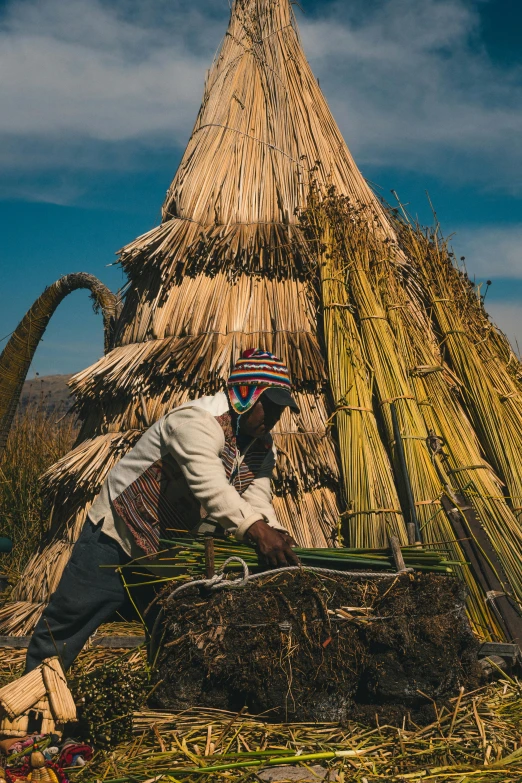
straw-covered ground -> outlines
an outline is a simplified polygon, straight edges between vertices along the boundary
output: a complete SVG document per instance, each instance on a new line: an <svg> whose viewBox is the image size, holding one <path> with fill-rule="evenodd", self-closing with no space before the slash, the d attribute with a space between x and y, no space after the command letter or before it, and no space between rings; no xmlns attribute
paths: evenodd
<svg viewBox="0 0 522 783"><path fill-rule="evenodd" d="M282 758L294 758L290 766L306 767L319 764L337 772L339 781L425 781L472 783L506 783L522 779L522 743L520 725L522 710L519 682L505 678L496 684L462 696L458 695L445 707L433 706L433 721L422 728L405 719L403 727L380 725L372 727L349 721L343 724L327 723L279 724L241 714L197 708L180 713L141 710L134 715L132 739L117 746L111 751L98 751L89 766L72 776L74 781L103 780L107 783L112 780L134 781L155 779L207 783L223 780L245 783L258 780L259 769L282 765ZM221 767L206 772L202 767Z"/></svg>
<svg viewBox="0 0 522 783"><path fill-rule="evenodd" d="M215 783L226 780L232 783L254 783L262 769L284 766L287 762L289 768L321 767L330 770L330 779L367 783L375 781L453 783L513 783L522 780L522 689L519 680L505 675L495 683L462 694L458 692L444 705L433 701L429 725L419 726L406 716L400 727L372 720L365 723L348 720L338 723L274 723L265 716L252 717L246 711L230 712L206 708L194 708L180 712L152 710L143 705L132 714L111 713L107 700L105 718L100 711L97 727L101 736L116 723L125 739L108 747L97 741L94 759L85 767L69 773L73 783L96 781L129 783L162 780L166 783ZM76 683L89 673L98 690L108 669L119 673L113 682L112 694L120 690L122 681L128 682L146 670L144 651L120 652L92 648L82 654L70 676ZM9 653L12 679L22 669L23 651ZM142 678L139 690L142 700L153 687ZM127 703L127 711L136 706L136 700ZM7 657L1 656L4 677ZM107 631L121 633L123 629L114 627Z"/></svg>

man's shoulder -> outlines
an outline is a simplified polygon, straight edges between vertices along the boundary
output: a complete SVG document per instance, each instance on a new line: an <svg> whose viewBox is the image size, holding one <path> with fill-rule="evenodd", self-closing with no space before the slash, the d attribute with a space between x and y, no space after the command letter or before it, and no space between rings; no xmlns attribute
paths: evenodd
<svg viewBox="0 0 522 783"><path fill-rule="evenodd" d="M196 430L204 430L209 435L217 435L220 429L218 422L218 418L228 411L228 403L226 397L222 392L213 396L203 397L188 402L174 409L165 415L163 419L163 428L166 434L172 434L178 430L186 429L191 430L195 434ZM211 422L215 422L215 432Z"/></svg>
<svg viewBox="0 0 522 783"><path fill-rule="evenodd" d="M229 411L229 405L227 395L222 391L212 395L203 396L186 402L170 411L167 415L168 416L184 411L193 411L196 416L202 413L207 413L214 417L221 416Z"/></svg>

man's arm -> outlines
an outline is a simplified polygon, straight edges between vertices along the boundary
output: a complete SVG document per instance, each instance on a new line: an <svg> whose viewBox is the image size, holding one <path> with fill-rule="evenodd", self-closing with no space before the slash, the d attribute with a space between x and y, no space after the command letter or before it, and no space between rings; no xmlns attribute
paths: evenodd
<svg viewBox="0 0 522 783"><path fill-rule="evenodd" d="M176 411L166 417L163 427L164 444L176 460L187 482L189 489L215 523L232 532L236 539L242 541L248 531L252 531L247 541L255 546L260 556L273 566L298 564L297 558L291 551L288 534L274 529L262 518L264 514L241 496L227 480L220 454L224 444L224 435L219 425L211 415L194 407ZM267 492L262 486L253 490L253 494Z"/></svg>
<svg viewBox="0 0 522 783"><path fill-rule="evenodd" d="M285 529L278 521L272 501L271 479L275 466L276 454L273 448L263 463L260 472L241 496L263 515L263 520L254 523L247 531L245 535L245 540L255 546L259 556L269 565L273 567L284 567L290 565L299 565L299 560L290 547L296 543Z"/></svg>

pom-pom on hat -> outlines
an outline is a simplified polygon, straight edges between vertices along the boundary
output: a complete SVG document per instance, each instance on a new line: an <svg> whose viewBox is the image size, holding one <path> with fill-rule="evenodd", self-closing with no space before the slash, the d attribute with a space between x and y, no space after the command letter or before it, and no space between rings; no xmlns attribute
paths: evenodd
<svg viewBox="0 0 522 783"><path fill-rule="evenodd" d="M227 382L229 399L234 410L240 415L250 410L264 392L274 403L284 407L288 406L295 412L299 413L299 409L291 394L291 386L288 368L284 365L282 361L269 352L258 349L249 349L244 351L234 366Z"/></svg>

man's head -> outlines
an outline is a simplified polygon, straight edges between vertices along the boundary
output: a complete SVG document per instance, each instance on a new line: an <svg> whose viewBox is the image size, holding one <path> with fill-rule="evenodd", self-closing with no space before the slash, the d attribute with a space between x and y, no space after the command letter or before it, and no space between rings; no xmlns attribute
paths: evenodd
<svg viewBox="0 0 522 783"><path fill-rule="evenodd" d="M239 433L255 438L261 438L271 431L281 417L284 407L273 402L267 397L265 392L259 398L253 406L244 414L240 417L239 424Z"/></svg>
<svg viewBox="0 0 522 783"><path fill-rule="evenodd" d="M291 394L291 386L288 368L279 359L269 352L258 349L249 349L243 353L233 368L227 384L229 399L233 410L239 417L238 426L241 433L256 437L262 437L272 429L280 418L285 407L289 407L294 413L299 413L299 409Z"/></svg>

